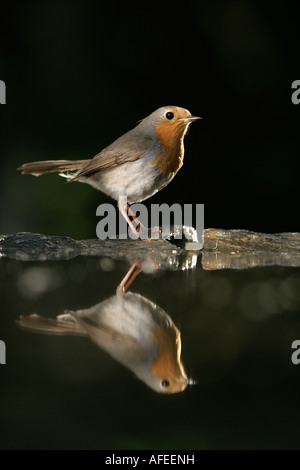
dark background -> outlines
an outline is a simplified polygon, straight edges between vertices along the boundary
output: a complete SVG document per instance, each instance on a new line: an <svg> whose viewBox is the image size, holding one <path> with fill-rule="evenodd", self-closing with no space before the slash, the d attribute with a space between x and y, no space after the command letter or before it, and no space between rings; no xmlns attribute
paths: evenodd
<svg viewBox="0 0 300 470"><path fill-rule="evenodd" d="M299 61L299 6L289 2L265 3L251 0L163 2L141 3L137 6L124 2L64 1L46 1L8 2L1 14L0 47L0 79L5 81L7 89L7 104L0 107L0 148L1 164L0 187L0 233L27 231L71 236L76 238L95 237L96 207L109 199L89 186L79 184L67 185L56 175L47 175L40 178L22 175L15 169L24 162L48 159L77 159L90 158L158 107L170 104L185 107L194 114L202 116L203 120L192 125L185 142L186 153L184 166L170 185L146 203L205 203L205 227L240 228L264 232L299 231L299 142L300 106L291 104L292 82L300 78Z"/></svg>

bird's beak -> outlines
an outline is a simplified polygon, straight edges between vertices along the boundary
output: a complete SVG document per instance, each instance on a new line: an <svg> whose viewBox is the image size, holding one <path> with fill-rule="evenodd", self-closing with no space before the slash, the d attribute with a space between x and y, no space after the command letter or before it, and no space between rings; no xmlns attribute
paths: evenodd
<svg viewBox="0 0 300 470"><path fill-rule="evenodd" d="M185 385L185 386L190 385L195 385L197 384L197 380L196 382L195 380L191 378L187 378L186 376L181 376L178 381L179 382Z"/></svg>
<svg viewBox="0 0 300 470"><path fill-rule="evenodd" d="M185 383L188 385L196 385L197 383L196 381L190 378L186 378L188 379L185 379Z"/></svg>
<svg viewBox="0 0 300 470"><path fill-rule="evenodd" d="M192 122L203 118L200 117L191 115L185 118L185 120L189 122Z"/></svg>

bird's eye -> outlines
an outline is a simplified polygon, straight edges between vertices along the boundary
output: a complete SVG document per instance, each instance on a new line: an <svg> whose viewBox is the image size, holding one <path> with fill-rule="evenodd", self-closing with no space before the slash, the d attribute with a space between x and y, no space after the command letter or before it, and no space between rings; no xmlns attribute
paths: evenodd
<svg viewBox="0 0 300 470"><path fill-rule="evenodd" d="M166 117L168 120L172 120L174 117L174 113L172 112L168 112L166 113Z"/></svg>
<svg viewBox="0 0 300 470"><path fill-rule="evenodd" d="M165 388L169 387L170 383L168 380L164 379L163 381L162 379L161 386Z"/></svg>

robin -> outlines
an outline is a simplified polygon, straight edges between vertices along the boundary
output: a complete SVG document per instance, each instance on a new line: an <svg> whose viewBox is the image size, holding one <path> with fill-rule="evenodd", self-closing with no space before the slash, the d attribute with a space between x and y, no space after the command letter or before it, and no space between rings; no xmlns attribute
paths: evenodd
<svg viewBox="0 0 300 470"><path fill-rule="evenodd" d="M192 379L188 378L181 361L181 337L179 331L167 313L157 305L141 295L126 291L129 286L141 269L138 264L134 263L118 287L115 295L87 309L74 311L68 311L54 319L44 318L36 314L21 316L18 322L21 327L37 332L42 332L50 334L87 336L103 350L134 373L141 380L156 392L165 393L175 393L183 391L190 384L195 383Z"/></svg>
<svg viewBox="0 0 300 470"><path fill-rule="evenodd" d="M166 106L158 109L144 119L133 129L123 135L91 159L72 161L67 160L43 161L23 164L18 170L22 170L22 174L30 174L37 176L51 172L58 172L70 182L78 181L86 183L103 192L107 195L118 201L120 196L126 196L128 204L140 202L150 197L170 183L183 164L184 152L183 140L190 124L200 118L192 115L187 109L174 106ZM139 236L128 215L130 209L127 204L118 208L127 221L134 234Z"/></svg>

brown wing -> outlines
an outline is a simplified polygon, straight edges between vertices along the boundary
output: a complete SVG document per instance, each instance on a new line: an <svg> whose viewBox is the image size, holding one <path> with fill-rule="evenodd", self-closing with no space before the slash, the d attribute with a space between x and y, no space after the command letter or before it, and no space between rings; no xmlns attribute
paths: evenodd
<svg viewBox="0 0 300 470"><path fill-rule="evenodd" d="M137 160L141 155L151 147L152 143L152 138L133 129L119 138L110 145L97 154L93 159L89 160L88 164L79 171L70 181L78 180L82 177L90 176L100 171L109 171L125 163Z"/></svg>

